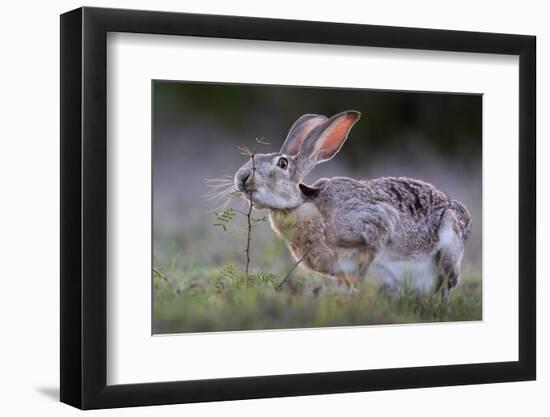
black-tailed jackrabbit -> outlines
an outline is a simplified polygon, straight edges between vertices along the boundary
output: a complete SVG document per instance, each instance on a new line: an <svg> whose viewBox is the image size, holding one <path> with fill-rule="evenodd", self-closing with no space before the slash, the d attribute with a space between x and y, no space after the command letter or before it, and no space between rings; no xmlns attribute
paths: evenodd
<svg viewBox="0 0 550 417"><path fill-rule="evenodd" d="M361 118L358 111L347 111L328 118L320 115L308 114L302 116L293 124L279 153L256 154L254 160L244 164L235 175L235 186L258 208L269 209L272 229L286 241L294 259L309 269L336 277L341 284L351 288L368 272L395 289L406 278L415 290L424 292L442 290L444 295L458 283L465 241L470 230L470 215L462 203L452 199L429 183L404 177L391 177L360 181L346 177L323 178L310 185L302 183L304 176L316 165L331 159L341 148L351 128Z"/></svg>

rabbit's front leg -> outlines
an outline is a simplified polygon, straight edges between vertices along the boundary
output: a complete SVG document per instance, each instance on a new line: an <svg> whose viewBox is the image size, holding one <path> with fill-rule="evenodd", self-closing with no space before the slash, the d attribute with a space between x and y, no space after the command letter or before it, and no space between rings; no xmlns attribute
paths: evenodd
<svg viewBox="0 0 550 417"><path fill-rule="evenodd" d="M361 281L359 276L354 274L342 274L337 276L338 284L339 288L345 293L352 293L357 292L360 285Z"/></svg>

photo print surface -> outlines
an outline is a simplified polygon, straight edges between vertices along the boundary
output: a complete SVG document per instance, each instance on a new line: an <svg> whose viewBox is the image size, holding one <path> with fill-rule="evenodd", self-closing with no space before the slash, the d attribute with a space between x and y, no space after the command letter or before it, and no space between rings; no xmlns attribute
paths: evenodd
<svg viewBox="0 0 550 417"><path fill-rule="evenodd" d="M482 95L468 94L235 84L153 80L152 84L153 216L152 274L153 308L153 334L311 328L482 320Z"/></svg>

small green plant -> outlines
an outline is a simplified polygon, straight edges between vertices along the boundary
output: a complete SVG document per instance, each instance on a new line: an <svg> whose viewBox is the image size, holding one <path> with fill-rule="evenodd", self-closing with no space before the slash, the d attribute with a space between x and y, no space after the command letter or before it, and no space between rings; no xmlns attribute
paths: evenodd
<svg viewBox="0 0 550 417"><path fill-rule="evenodd" d="M226 209L220 212L214 210L214 215L218 222L213 225L220 228L226 233L229 229L229 225L237 213L243 214L246 218L247 229L245 235L245 275L248 282L251 277L250 272L251 260L252 236L253 222L263 222L267 221L267 216L256 218L253 217L254 203L250 197L248 200L248 208L246 212L240 212L233 208ZM255 159L256 153L255 149L251 151L246 145L242 145L237 147L242 155L248 157L252 164L251 180L253 183L256 173L256 161ZM232 183L227 188L221 191L218 190L215 195L218 200L221 197L227 199L226 204L233 198L240 197L243 193L234 189ZM214 188L220 187L220 184L226 185L229 183L222 178L213 181ZM256 138L256 144L261 145L270 145L264 138Z"/></svg>
<svg viewBox="0 0 550 417"><path fill-rule="evenodd" d="M222 228L224 232L228 230L228 226L231 221L235 215L237 211L233 208L229 208L221 212L221 213L216 211L215 210L214 215L218 221L219 222L213 225Z"/></svg>
<svg viewBox="0 0 550 417"><path fill-rule="evenodd" d="M244 254L245 252L245 265L244 270L247 283L251 280L250 268L251 264L252 237L253 225L254 222L267 222L267 216L257 217L253 217L254 204L251 198L248 199L248 209L244 212L231 208L224 208L230 200L242 196L242 192L234 189L232 181L227 176L209 181L215 192L209 196L219 200L225 199L225 205L222 205L223 211L214 211L214 215L217 221L213 225L220 228L223 232L229 231L231 222L235 219L236 214L240 214L246 217L246 230L244 235L245 243ZM253 183L256 173L256 147L253 151L245 145L240 145L238 148L242 156L249 157L252 165L251 180ZM302 259L298 260L275 288L278 292L288 282L295 269L303 262L303 256ZM268 145L271 143L262 138L256 138L256 145ZM285 220L290 226L294 221L293 216L289 216Z"/></svg>

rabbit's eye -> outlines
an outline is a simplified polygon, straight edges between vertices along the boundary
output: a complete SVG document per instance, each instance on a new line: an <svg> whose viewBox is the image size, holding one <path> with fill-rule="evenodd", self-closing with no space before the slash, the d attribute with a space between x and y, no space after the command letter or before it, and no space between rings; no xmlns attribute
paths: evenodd
<svg viewBox="0 0 550 417"><path fill-rule="evenodd" d="M288 160L286 158L282 157L277 161L278 168L279 167L284 170L287 169L288 165Z"/></svg>

